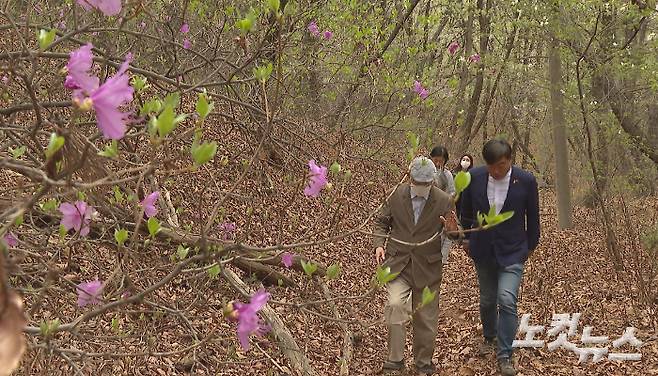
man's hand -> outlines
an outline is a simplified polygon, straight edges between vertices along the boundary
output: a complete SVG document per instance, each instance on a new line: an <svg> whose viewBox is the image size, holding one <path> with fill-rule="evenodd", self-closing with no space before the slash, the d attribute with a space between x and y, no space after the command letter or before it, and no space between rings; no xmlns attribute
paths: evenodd
<svg viewBox="0 0 658 376"><path fill-rule="evenodd" d="M379 264L385 260L385 251L383 247L377 247L375 252L375 256L376 264Z"/></svg>
<svg viewBox="0 0 658 376"><path fill-rule="evenodd" d="M440 216L440 219L444 226L445 230L446 231L452 233L459 232L458 221L455 211L451 211L448 215L448 216L447 220L444 216Z"/></svg>

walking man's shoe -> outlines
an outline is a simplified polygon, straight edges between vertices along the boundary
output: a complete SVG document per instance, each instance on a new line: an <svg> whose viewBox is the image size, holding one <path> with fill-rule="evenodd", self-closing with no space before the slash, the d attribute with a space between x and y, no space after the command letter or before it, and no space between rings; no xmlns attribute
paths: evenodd
<svg viewBox="0 0 658 376"><path fill-rule="evenodd" d="M500 371L503 376L514 376L516 375L516 371L511 361L511 359L507 358L502 358L498 360L498 363Z"/></svg>
<svg viewBox="0 0 658 376"><path fill-rule="evenodd" d="M478 352L479 356L484 357L485 357L496 352L496 343L494 339L489 339L485 338L483 342L479 344Z"/></svg>
<svg viewBox="0 0 658 376"><path fill-rule="evenodd" d="M417 373L419 376L434 375L436 371L436 369L434 365L433 364L429 364L421 367L417 367Z"/></svg>
<svg viewBox="0 0 658 376"><path fill-rule="evenodd" d="M396 362L394 361L388 361L384 362L382 369L383 372L386 373L396 371L400 371L405 369L405 365L404 360Z"/></svg>

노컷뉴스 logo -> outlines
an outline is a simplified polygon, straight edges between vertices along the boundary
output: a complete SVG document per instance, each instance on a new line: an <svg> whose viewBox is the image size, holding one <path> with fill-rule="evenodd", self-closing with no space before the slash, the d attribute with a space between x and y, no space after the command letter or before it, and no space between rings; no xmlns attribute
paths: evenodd
<svg viewBox="0 0 658 376"><path fill-rule="evenodd" d="M554 351L560 349L565 349L573 352L579 356L579 363L586 363L591 357L593 362L598 362L607 356L608 360L627 361L641 361L642 354L638 352L632 353L617 352L624 345L638 349L643 343L635 337L636 327L627 327L622 335L612 342L612 349L609 345L609 336L592 336L593 326L584 326L580 341L584 345L593 345L580 347L576 344L569 341L569 337L575 336L577 331L581 313L565 314L553 314L551 326L546 332L547 337L557 337L552 341L547 343L549 351ZM518 348L528 347L537 348L545 347L547 341L534 338L545 330L545 325L530 326L530 320L531 314L524 314L519 325L519 335L525 335L523 340L514 340L513 347ZM600 346L606 344L605 348Z"/></svg>

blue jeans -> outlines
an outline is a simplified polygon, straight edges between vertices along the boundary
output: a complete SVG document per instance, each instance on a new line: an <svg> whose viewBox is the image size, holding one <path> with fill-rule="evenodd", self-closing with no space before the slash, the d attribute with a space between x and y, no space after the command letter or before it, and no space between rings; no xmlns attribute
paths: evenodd
<svg viewBox="0 0 658 376"><path fill-rule="evenodd" d="M510 358L512 354L512 345L516 335L518 326L517 305L518 293L523 274L524 264L519 263L503 267L499 266L495 260L487 262L480 262L475 265L478 277L480 293L480 316L483 327L483 335L488 341L497 338L498 346L497 359Z"/></svg>

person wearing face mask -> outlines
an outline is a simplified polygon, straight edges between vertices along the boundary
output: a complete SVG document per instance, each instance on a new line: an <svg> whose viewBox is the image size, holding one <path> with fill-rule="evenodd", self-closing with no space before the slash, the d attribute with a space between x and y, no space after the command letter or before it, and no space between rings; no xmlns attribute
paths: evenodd
<svg viewBox="0 0 658 376"><path fill-rule="evenodd" d="M522 280L525 262L538 245L540 234L538 188L536 179L531 173L513 165L511 160L512 148L508 142L501 140L491 140L485 144L482 153L486 166L478 167L471 170L471 182L462 195L463 224L465 229L479 226L475 220L477 212L488 213L491 207L497 214L513 210L513 217L487 230L477 231L467 234L467 240L464 244L464 249L474 262L478 280L480 296L480 318L482 323L484 340L479 347L479 353L483 356L496 351L500 372L506 376L512 376L517 374L512 362L513 342L516 336L518 324L517 309L518 290Z"/></svg>
<svg viewBox="0 0 658 376"><path fill-rule="evenodd" d="M461 171L465 172L469 172L474 166L474 158L469 154L464 154L460 159L460 163L453 171L453 175L455 176ZM461 205L462 197L460 196L456 202L456 211L458 219L462 222L462 210Z"/></svg>
<svg viewBox="0 0 658 376"><path fill-rule="evenodd" d="M383 263L382 267L390 267L390 273L397 273L396 278L387 283L388 300L385 310L385 318L388 330L388 352L383 367L384 373L400 371L405 368L404 354L406 335L406 325L411 317L413 332L413 352L415 367L419 374L430 375L435 372L435 367L432 363L438 322L438 295L442 274L441 256L440 249L442 234L456 237L460 234L452 200L450 196L433 185L436 169L434 163L426 157L417 157L411 162L409 170L410 182L400 184L386 200L375 218L374 233L375 260L377 264ZM433 301L421 307L423 291L427 287L436 294Z"/></svg>
<svg viewBox="0 0 658 376"><path fill-rule="evenodd" d="M449 159L448 150L443 146L436 146L430 151L430 156L437 170L435 174L434 183L438 188L447 193L452 197L454 197L456 190L452 173L444 167ZM443 237L441 246L442 260L442 264L446 264L452 247L453 241L446 237Z"/></svg>

